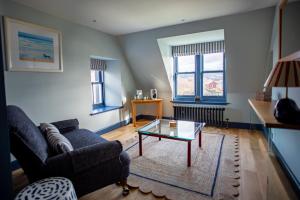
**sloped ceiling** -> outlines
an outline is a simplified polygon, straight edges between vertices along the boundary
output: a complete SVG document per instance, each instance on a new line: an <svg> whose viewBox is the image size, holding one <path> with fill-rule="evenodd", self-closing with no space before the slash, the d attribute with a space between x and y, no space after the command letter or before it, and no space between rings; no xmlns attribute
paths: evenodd
<svg viewBox="0 0 300 200"><path fill-rule="evenodd" d="M265 70L267 53L269 48L271 32L275 7L268 9L264 9L241 14L233 15L194 22L136 33L119 36L119 40L125 54L132 69L137 85L141 89L146 89L157 88L160 92L172 94L170 84L160 49L157 40L161 38L165 38L208 31L224 29L224 34L226 47L228 67L228 78L229 82L228 89L231 92L243 92L245 87L250 91L256 91L259 87L265 78L263 73L259 77L254 75L259 71ZM239 74L244 74L245 72L249 74L241 82ZM251 76L254 76L260 80L253 83Z"/></svg>
<svg viewBox="0 0 300 200"><path fill-rule="evenodd" d="M40 10L49 14L100 30L107 33L117 35L125 34L167 26L216 17L239 13L273 6L280 0L6 0L9 1L14 1L31 7ZM96 19L96 23L92 21Z"/></svg>

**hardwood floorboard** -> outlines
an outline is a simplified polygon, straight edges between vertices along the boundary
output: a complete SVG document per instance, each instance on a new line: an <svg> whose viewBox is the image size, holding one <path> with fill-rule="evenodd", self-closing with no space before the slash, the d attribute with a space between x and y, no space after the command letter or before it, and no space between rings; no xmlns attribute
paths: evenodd
<svg viewBox="0 0 300 200"><path fill-rule="evenodd" d="M297 198L291 189L290 183L275 159L269 156L267 149L266 141L262 133L258 131L254 131L238 129L223 129L211 127L206 127L203 132L214 132L233 135L239 135L240 141L240 177L241 175L240 184L240 194L238 199L243 200L293 200ZM138 200L143 199L147 200L164 199L155 197L151 194L144 194L136 189L132 189L129 195L125 197L122 196L122 190L120 186L115 185L111 185L79 198L82 200L97 200L101 199L110 200L116 200L120 199L129 200ZM121 142L125 142L131 140L135 137L137 137L137 129L150 121L142 120L137 123L137 128L131 124L102 135L102 136L108 140L120 140ZM26 177L21 169L13 172L14 187L17 192L26 185L28 184Z"/></svg>
<svg viewBox="0 0 300 200"><path fill-rule="evenodd" d="M258 177L257 173L249 170L243 170L242 181L242 199L245 200L252 200L263 199L263 194L261 194L261 191L259 185L255 183L259 183Z"/></svg>

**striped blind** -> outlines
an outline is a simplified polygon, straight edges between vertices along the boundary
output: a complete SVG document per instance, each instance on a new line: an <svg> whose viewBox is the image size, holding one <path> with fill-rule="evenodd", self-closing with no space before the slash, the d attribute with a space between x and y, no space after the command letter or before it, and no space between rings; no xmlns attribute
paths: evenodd
<svg viewBox="0 0 300 200"><path fill-rule="evenodd" d="M93 58L91 58L90 61L90 66L91 70L95 70L104 71L106 68L106 61L104 60Z"/></svg>
<svg viewBox="0 0 300 200"><path fill-rule="evenodd" d="M222 41L217 41L201 43L184 45L176 46L172 46L172 53L173 57L180 56L197 55L201 54L216 53L221 52L225 52L225 44L224 40L220 40Z"/></svg>

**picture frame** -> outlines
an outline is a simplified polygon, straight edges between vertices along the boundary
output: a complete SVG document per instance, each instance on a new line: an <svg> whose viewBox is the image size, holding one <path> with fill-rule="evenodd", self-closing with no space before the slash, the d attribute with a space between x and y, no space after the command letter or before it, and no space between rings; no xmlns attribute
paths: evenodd
<svg viewBox="0 0 300 200"><path fill-rule="evenodd" d="M141 90L136 90L136 95L137 99L143 99L143 91Z"/></svg>
<svg viewBox="0 0 300 200"><path fill-rule="evenodd" d="M157 99L158 95L157 93L157 89L150 89L150 98L153 99Z"/></svg>
<svg viewBox="0 0 300 200"><path fill-rule="evenodd" d="M4 17L4 28L6 57L7 71L40 72L63 72L62 51L62 34L60 31L53 29L11 18L7 17Z"/></svg>

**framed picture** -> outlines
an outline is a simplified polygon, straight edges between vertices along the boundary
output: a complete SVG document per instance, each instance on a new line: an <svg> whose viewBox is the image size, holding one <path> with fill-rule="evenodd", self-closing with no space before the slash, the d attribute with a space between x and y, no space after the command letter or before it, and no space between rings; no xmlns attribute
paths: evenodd
<svg viewBox="0 0 300 200"><path fill-rule="evenodd" d="M61 32L56 30L33 24L14 19L8 17L4 17L5 32L6 54L7 67L9 71L20 71L43 72L62 72L63 68L62 57Z"/></svg>
<svg viewBox="0 0 300 200"><path fill-rule="evenodd" d="M153 99L157 99L157 95L158 97L157 93L157 89L150 89L150 98Z"/></svg>

